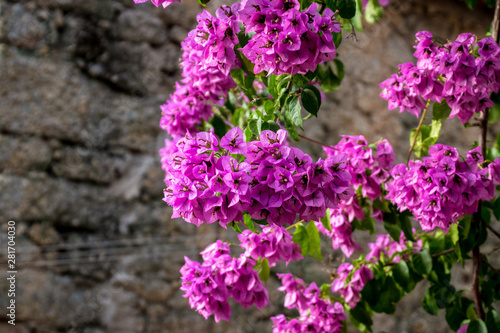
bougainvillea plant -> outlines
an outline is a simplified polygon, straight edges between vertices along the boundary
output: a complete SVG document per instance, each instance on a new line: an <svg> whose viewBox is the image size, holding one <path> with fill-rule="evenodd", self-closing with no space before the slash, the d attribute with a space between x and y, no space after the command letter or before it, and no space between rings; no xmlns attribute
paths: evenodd
<svg viewBox="0 0 500 333"><path fill-rule="evenodd" d="M205 317L229 321L231 316L230 297L245 308L255 305L259 309L270 304L266 283L277 262L301 261L308 255L322 261L321 242L330 237L333 249L341 249L345 259L338 267L332 267L332 282L318 286L286 272L273 272L282 285L278 290L284 293L284 308L296 309L297 317L288 317L282 314L270 318L274 332L345 332L349 324L364 332L371 332L373 313L394 313L399 300L422 280L427 280L429 285L421 306L433 316L444 308L449 328L459 332L500 332L500 315L493 306L500 298L500 274L479 250L489 234L499 237L500 201L495 188L500 184L500 139L490 148L485 147L488 122L499 120L500 50L498 43L498 3L491 37L482 38L466 32L445 43L437 42L429 31L416 33L415 62L400 64L398 72L380 84L382 98L388 101L388 109L399 108L421 118L419 126L410 133L411 146L406 164L395 164L396 158L390 143L385 138L369 145L363 136L342 136L337 145L324 147L324 157L316 160L291 144L302 137L303 121L317 115L325 92L337 89L344 75L344 66L335 54L342 40L342 30L358 30L382 17L389 0L245 0L230 6L222 5L212 14L205 10L197 16L197 25L182 43L182 80L176 84L175 91L161 108L160 127L171 135L160 152L165 178L164 201L173 207L174 215L196 225L215 223L238 232L240 255L231 255L230 244L219 240L201 252L202 263L187 258L181 270L182 290L191 307ZM466 153L438 142L442 122L454 116L467 126L475 122L482 132L481 143ZM451 266L468 260L473 262L471 293L456 289L451 283ZM388 233L377 235L375 242L363 247L354 241L353 232L366 229L374 235L376 222L382 223ZM174 0L152 0L153 5L167 7ZM432 109L432 124L424 125L424 117ZM365 255L352 259L356 250L366 250ZM465 1L471 7L478 1Z"/></svg>

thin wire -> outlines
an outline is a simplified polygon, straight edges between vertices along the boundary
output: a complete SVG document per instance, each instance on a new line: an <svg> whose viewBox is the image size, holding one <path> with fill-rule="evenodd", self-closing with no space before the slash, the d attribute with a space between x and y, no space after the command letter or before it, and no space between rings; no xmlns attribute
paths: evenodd
<svg viewBox="0 0 500 333"><path fill-rule="evenodd" d="M93 257L105 257L113 255L124 255L142 250L164 249L174 251L180 247L176 246L174 248L168 244L155 244L150 247L142 246L144 247L136 248L131 247L129 248L113 248L113 250L106 252L98 252L95 250L86 250L75 252L66 252L61 254L71 254L59 259L75 259ZM28 260L22 261L22 260L17 263L27 263L36 261L38 260ZM59 254L56 252L51 252L47 254ZM184 249L192 249L192 248L185 246Z"/></svg>
<svg viewBox="0 0 500 333"><path fill-rule="evenodd" d="M107 255L103 257L92 260L74 260L74 258L68 258L49 260L37 260L21 262L17 262L16 265L17 270L28 268L36 267L59 266L79 265L90 264L100 264L108 262L116 261L127 257L148 256L155 256L159 255L162 257L174 257L175 254L186 254L190 252L198 253L198 250L191 248L186 248L182 250L157 251L153 251L141 253L126 253ZM7 266L7 264L0 264L3 266Z"/></svg>
<svg viewBox="0 0 500 333"><path fill-rule="evenodd" d="M98 248L115 247L115 245L120 245L127 246L125 245L140 246L144 244L156 243L164 240L173 241L178 243L182 240L197 238L206 238L212 236L219 236L215 233L208 234L198 235L181 236L159 237L150 238L146 237L140 238L134 238L111 240L81 242L79 243L54 243L46 245L36 246L36 248L24 246L16 247L17 251L25 253L33 253L42 250L42 252L48 252L52 250L80 249L86 247Z"/></svg>

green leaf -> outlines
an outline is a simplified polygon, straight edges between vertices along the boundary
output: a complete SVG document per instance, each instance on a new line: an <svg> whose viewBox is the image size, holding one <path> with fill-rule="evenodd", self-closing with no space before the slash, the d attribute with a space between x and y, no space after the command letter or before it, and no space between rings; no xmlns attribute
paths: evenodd
<svg viewBox="0 0 500 333"><path fill-rule="evenodd" d="M500 315L496 310L492 309L490 309L486 315L486 327L487 325L488 332L500 332Z"/></svg>
<svg viewBox="0 0 500 333"><path fill-rule="evenodd" d="M361 292L361 298L369 304L372 309L373 309L376 304L377 304L380 297L378 287L378 280L372 279L367 282Z"/></svg>
<svg viewBox="0 0 500 333"><path fill-rule="evenodd" d="M361 32L363 32L362 20L362 16L363 10L362 12L363 5L362 0L357 0L357 5L356 12L355 16L351 19L351 23L355 29Z"/></svg>
<svg viewBox="0 0 500 333"><path fill-rule="evenodd" d="M342 61L336 58L334 59L334 63L339 81L339 85L342 80L343 80L345 73L345 69L344 65Z"/></svg>
<svg viewBox="0 0 500 333"><path fill-rule="evenodd" d="M291 100L286 106L285 117L287 119L293 124L298 127L302 127L301 106L298 96L294 96Z"/></svg>
<svg viewBox="0 0 500 333"><path fill-rule="evenodd" d="M325 228L326 229L331 232L332 231L331 227L330 216L330 211L327 207L325 215L321 220L322 223Z"/></svg>
<svg viewBox="0 0 500 333"><path fill-rule="evenodd" d="M445 99L444 99L439 103L435 102L433 106L433 120L437 120L440 121L448 119L449 116L452 110L451 109L448 105Z"/></svg>
<svg viewBox="0 0 500 333"><path fill-rule="evenodd" d="M258 270L259 279L263 282L266 283L270 275L270 270L269 263L267 258L264 258L260 263Z"/></svg>
<svg viewBox="0 0 500 333"><path fill-rule="evenodd" d="M333 11L337 10L337 0L325 0L325 5L326 3L327 8L329 8Z"/></svg>
<svg viewBox="0 0 500 333"><path fill-rule="evenodd" d="M420 158L428 154L429 146L435 143L435 139L431 139L426 142L423 141L430 137L431 127L426 125L422 125L418 134L415 138L416 129L413 129L410 134L410 145L412 145L414 140L416 140L413 151L418 158Z"/></svg>
<svg viewBox="0 0 500 333"><path fill-rule="evenodd" d="M433 315L437 315L439 311L439 309L436 303L434 296L430 291L430 289L428 289L424 297L422 305L425 311L430 314Z"/></svg>
<svg viewBox="0 0 500 333"><path fill-rule="evenodd" d="M360 300L354 308L349 311L349 318L355 327L359 330L365 332L372 332L372 326L373 324L372 315L366 306L366 303Z"/></svg>
<svg viewBox="0 0 500 333"><path fill-rule="evenodd" d="M446 235L446 237L450 239L453 245L456 245L459 239L458 225L456 224L451 224L448 232Z"/></svg>
<svg viewBox="0 0 500 333"><path fill-rule="evenodd" d="M268 225L267 220L268 219L262 219L258 220L256 219L252 219L253 222L258 224L261 225Z"/></svg>
<svg viewBox="0 0 500 333"><path fill-rule="evenodd" d="M244 88L248 89L249 90L253 90L253 84L255 80L255 76L253 75L247 75L244 80Z"/></svg>
<svg viewBox="0 0 500 333"><path fill-rule="evenodd" d="M214 129L214 133L219 137L223 137L226 133L226 126L222 118L216 115L214 115L212 120L211 123L212 124Z"/></svg>
<svg viewBox="0 0 500 333"><path fill-rule="evenodd" d="M488 224L490 224L491 220L491 213L489 209L483 206L482 207L481 212L481 216L484 221Z"/></svg>
<svg viewBox="0 0 500 333"><path fill-rule="evenodd" d="M248 125L245 129L244 133L245 141L246 142L247 142L251 141L254 135L250 129L250 128Z"/></svg>
<svg viewBox="0 0 500 333"><path fill-rule="evenodd" d="M320 261L324 260L323 259L321 252L321 241L318 229L313 221L310 221L307 226L306 228L309 240L309 248L308 253L314 258Z"/></svg>
<svg viewBox="0 0 500 333"><path fill-rule="evenodd" d="M257 119L253 119L249 120L248 125L248 127L253 134L259 137L262 129L262 119L260 118Z"/></svg>
<svg viewBox="0 0 500 333"><path fill-rule="evenodd" d="M460 228L459 233L463 236L460 238L468 238L470 231L471 227L472 217L471 215L467 215L460 221L459 222Z"/></svg>
<svg viewBox="0 0 500 333"><path fill-rule="evenodd" d="M392 271L395 280L404 290L409 285L410 279L410 272L407 264L404 260L400 260L394 267Z"/></svg>
<svg viewBox="0 0 500 333"><path fill-rule="evenodd" d="M500 197L494 201L493 208L494 206L493 211L494 215L497 220L500 221Z"/></svg>
<svg viewBox="0 0 500 333"><path fill-rule="evenodd" d="M361 220L355 218L351 224L353 231L356 230L365 230L370 232L370 234L374 234L375 232L375 223L373 218L367 214L365 214L365 218Z"/></svg>
<svg viewBox="0 0 500 333"><path fill-rule="evenodd" d="M301 11L304 11L308 9L313 2L312 0L300 0L299 3L300 3L300 7Z"/></svg>
<svg viewBox="0 0 500 333"><path fill-rule="evenodd" d="M280 129L282 128L275 122L271 120L270 120L268 121L267 122L268 126L269 124L269 129L274 132L276 132Z"/></svg>
<svg viewBox="0 0 500 333"><path fill-rule="evenodd" d="M448 307L445 311L446 311L445 316L447 322L451 329L455 331L459 329L461 325L462 322L467 318L465 314L465 311L461 308L460 303L458 301L454 303L452 307ZM466 302L470 300L468 300L460 297L459 293L457 293L457 298L458 298L463 302L461 303Z"/></svg>
<svg viewBox="0 0 500 333"><path fill-rule="evenodd" d="M293 140L298 142L300 140L296 127L290 122L285 119L285 127L288 133Z"/></svg>
<svg viewBox="0 0 500 333"><path fill-rule="evenodd" d="M384 221L384 227L395 241L399 242L399 241L401 234L401 227L396 223L392 223L388 221Z"/></svg>
<svg viewBox="0 0 500 333"><path fill-rule="evenodd" d="M456 291L454 287L448 283L438 286L432 287L435 289L434 292L437 306L442 309L448 308L455 300L455 291Z"/></svg>
<svg viewBox="0 0 500 333"><path fill-rule="evenodd" d="M389 202L386 200L381 200L378 198L376 198L373 202L373 207L376 208L384 213L390 213L391 211L389 207Z"/></svg>
<svg viewBox="0 0 500 333"><path fill-rule="evenodd" d="M319 108L319 103L315 93L311 90L307 88L302 91L302 92L300 96L300 99L305 110L310 113L317 117L318 112Z"/></svg>
<svg viewBox="0 0 500 333"><path fill-rule="evenodd" d="M474 304L470 304L467 309L466 311L466 315L470 320L474 320L477 319L477 315L476 311L475 306Z"/></svg>
<svg viewBox="0 0 500 333"><path fill-rule="evenodd" d="M244 71L240 68L236 68L238 69L232 69L230 72L230 74L233 79L237 85L241 87L245 87L245 80Z"/></svg>
<svg viewBox="0 0 500 333"><path fill-rule="evenodd" d="M381 294L382 305L381 309L383 313L392 314L396 311L396 303L400 300L402 295L400 290L397 286L394 279L392 277L388 276L385 281L384 285L382 289L383 290Z"/></svg>
<svg viewBox="0 0 500 333"><path fill-rule="evenodd" d="M343 78L344 72L344 68L342 63L339 59L334 59L334 64L338 73L338 75L334 73L332 69L328 63L318 65L317 69L318 73L318 77L321 89L325 92L329 92L338 89Z"/></svg>
<svg viewBox="0 0 500 333"><path fill-rule="evenodd" d="M355 16L356 12L356 0L337 0L337 10L339 11L339 15L343 18L350 19Z"/></svg>
<svg viewBox="0 0 500 333"><path fill-rule="evenodd" d="M431 272L432 268L432 258L429 252L429 249L426 248L420 252L414 253L412 256L412 260L413 266L416 272L422 274L428 274Z"/></svg>
<svg viewBox="0 0 500 333"><path fill-rule="evenodd" d="M368 23L372 24L378 21L383 15L383 7L379 4L377 0L369 0L365 8L365 12L364 13L365 19Z"/></svg>
<svg viewBox="0 0 500 333"><path fill-rule="evenodd" d="M242 64L242 68L244 72L248 75L255 75L254 72L254 70L255 64L250 61L241 51L237 50L236 53L237 57L238 57ZM261 72L259 75L263 75Z"/></svg>
<svg viewBox="0 0 500 333"><path fill-rule="evenodd" d="M210 0L197 0L198 3L204 7L206 7L206 4L210 2Z"/></svg>
<svg viewBox="0 0 500 333"><path fill-rule="evenodd" d="M276 84L276 76L277 75L273 74L269 76L268 81L268 87L267 85L268 91L275 100L278 96L278 94Z"/></svg>
<svg viewBox="0 0 500 333"><path fill-rule="evenodd" d="M342 36L342 32L336 33L337 32L332 32L334 44L337 49L340 45L343 39Z"/></svg>
<svg viewBox="0 0 500 333"><path fill-rule="evenodd" d="M491 124L496 123L499 119L500 121L500 105L494 105L494 106L490 108L490 111L488 115L488 120L489 124Z"/></svg>
<svg viewBox="0 0 500 333"><path fill-rule="evenodd" d="M228 94L228 96L224 105L233 115L235 111L236 98L233 92L229 91Z"/></svg>
<svg viewBox="0 0 500 333"><path fill-rule="evenodd" d="M467 5L470 9L473 9L476 4L477 4L478 0L465 0L465 1Z"/></svg>
<svg viewBox="0 0 500 333"><path fill-rule="evenodd" d="M407 213L403 212L398 215L398 217L399 223L404 234L407 240L414 242L415 240L412 227L411 221Z"/></svg>
<svg viewBox="0 0 500 333"><path fill-rule="evenodd" d="M446 244L445 240L445 236L444 232L440 229L438 229L434 235L435 236L429 237L429 245L431 253L435 254L436 253L442 252L445 248Z"/></svg>
<svg viewBox="0 0 500 333"><path fill-rule="evenodd" d="M254 233L256 233L256 230L253 222L251 216L247 213L245 213L244 216L244 223L246 227Z"/></svg>
<svg viewBox="0 0 500 333"><path fill-rule="evenodd" d="M231 123L236 126L238 126L242 128L244 127L244 115L245 111L243 108L239 108L234 111L234 112L231 119Z"/></svg>
<svg viewBox="0 0 500 333"><path fill-rule="evenodd" d="M442 127L442 125L441 121L433 119L431 125L431 131L429 135L431 138L435 138L435 139L434 143L430 144L429 145L429 146L435 143L439 137L440 131Z"/></svg>
<svg viewBox="0 0 500 333"><path fill-rule="evenodd" d="M312 91L315 95L318 102L319 107L321 106L322 100L321 93L318 89L318 88L311 84L308 84L304 87Z"/></svg>
<svg viewBox="0 0 500 333"><path fill-rule="evenodd" d="M233 221L234 222L232 222L229 224L233 229L234 230L238 233L242 233L238 225L238 223Z"/></svg>
<svg viewBox="0 0 500 333"><path fill-rule="evenodd" d="M473 320L470 322L468 327L466 333L488 333L488 330L486 324L481 320L479 319L475 319L477 320Z"/></svg>
<svg viewBox="0 0 500 333"><path fill-rule="evenodd" d="M295 226L297 227L296 228L294 234L292 238L292 241L298 244L301 248L302 252L302 256L305 257L309 252L309 238L308 233L306 229L301 222Z"/></svg>

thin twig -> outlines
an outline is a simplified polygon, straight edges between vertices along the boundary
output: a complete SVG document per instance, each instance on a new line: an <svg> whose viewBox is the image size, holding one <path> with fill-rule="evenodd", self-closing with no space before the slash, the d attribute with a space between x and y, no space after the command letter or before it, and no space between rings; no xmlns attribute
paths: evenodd
<svg viewBox="0 0 500 333"><path fill-rule="evenodd" d="M307 137L300 134L298 134L299 137L311 142L318 144L325 147L331 147L327 145L318 141Z"/></svg>
<svg viewBox="0 0 500 333"><path fill-rule="evenodd" d="M422 115L414 137L412 145L409 151L407 156L407 160L406 164L408 164L410 160L411 154L413 150L416 143L417 138L424 119L428 108L430 103L430 99L428 102L427 100L426 106L422 113Z"/></svg>
<svg viewBox="0 0 500 333"><path fill-rule="evenodd" d="M479 246L475 246L473 250L473 283L472 281L473 296L476 307L476 311L477 317L484 321L485 315L480 295L479 281L480 273L480 263L482 258L480 251Z"/></svg>
<svg viewBox="0 0 500 333"><path fill-rule="evenodd" d="M285 228L287 230L291 229L292 228L297 226L297 225L302 223L304 221L302 220L300 221L295 223Z"/></svg>
<svg viewBox="0 0 500 333"><path fill-rule="evenodd" d="M496 231L493 227L484 221L483 222L486 226L493 234L499 238L500 238L500 233Z"/></svg>
<svg viewBox="0 0 500 333"><path fill-rule="evenodd" d="M327 8L326 1L323 1L321 4L320 10L319 13L322 14L323 14L324 10Z"/></svg>
<svg viewBox="0 0 500 333"><path fill-rule="evenodd" d="M486 260L483 258L481 258L482 262L486 263L489 267L493 270L494 274L498 275L499 273L499 271L494 267Z"/></svg>
<svg viewBox="0 0 500 333"><path fill-rule="evenodd" d="M473 272L472 285L474 300L476 308L476 313L478 318L485 321L485 314L480 296L480 288L479 284L480 276L480 263L482 260L482 256L478 245L473 248ZM481 133L480 140L483 156L486 156L486 144L488 125L488 121L489 109L486 109L482 115L480 120L481 126ZM495 13L492 25L492 37L498 44L499 40L500 20L500 0L496 0ZM480 201L478 207L478 211L475 215L480 215L477 219L476 227L478 227L481 220L480 216L483 202Z"/></svg>
<svg viewBox="0 0 500 333"><path fill-rule="evenodd" d="M439 253L431 255L433 256L431 257L439 257L443 255L450 254L448 253L452 253L456 250L453 248L451 249L445 250Z"/></svg>

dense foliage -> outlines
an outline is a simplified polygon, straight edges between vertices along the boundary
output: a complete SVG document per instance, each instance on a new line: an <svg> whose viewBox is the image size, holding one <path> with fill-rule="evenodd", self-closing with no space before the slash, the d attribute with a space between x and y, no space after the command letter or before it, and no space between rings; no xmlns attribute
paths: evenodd
<svg viewBox="0 0 500 333"><path fill-rule="evenodd" d="M500 88L500 49L495 36L482 38L469 33L462 33L454 40L439 44L427 30L416 33L415 62L399 65L399 71L380 84L382 98L387 100L389 109L399 108L423 119L410 134L411 147L407 163L394 165L395 155L389 141L382 139L370 145L363 136L343 136L337 145L324 147L325 157L317 160L290 144L289 139L299 141L303 121L317 115L325 92L336 90L344 77L344 66L335 54L342 40L342 29L360 29L380 18L389 0L245 0L230 6L220 6L213 15L205 10L197 16L197 26L182 43L182 79L162 109L160 126L172 136L160 151L165 177L164 201L173 207L174 215L198 226L204 223L219 223L223 228L231 227L238 233L240 256L231 256L230 245L220 240L208 246L202 253L202 263L188 259L181 270L182 288L190 306L206 318L214 314L215 321L231 319L230 297L245 308L254 305L260 309L270 303L265 284L275 263L301 260L308 255L322 261L320 233L331 239L333 249L340 249L348 259L362 247L353 240L353 232L363 229L375 234L375 221L382 222L387 232L368 245L369 253L335 267L331 284L308 283L289 273L278 273L287 308L297 310L298 315L292 319L281 314L271 318L274 332L344 332L349 322L361 331L371 332L373 312L393 314L399 300L425 278L430 285L423 300L422 308L434 315L445 308L447 322L452 330L460 332L500 332L500 315L492 305L500 299L500 274L479 251L489 232L500 237L491 218L500 219L500 198L496 197L496 186L500 184L500 141L487 151L484 144L462 154L453 147L437 143L442 122L455 116L467 126L477 118L484 137L488 122L498 120L497 94ZM452 264L473 260L473 301L450 284ZM423 124L424 116L433 107L431 125ZM167 7L173 0L153 1L153 5ZM466 1L471 8L478 1ZM410 160L412 151L418 159Z"/></svg>

